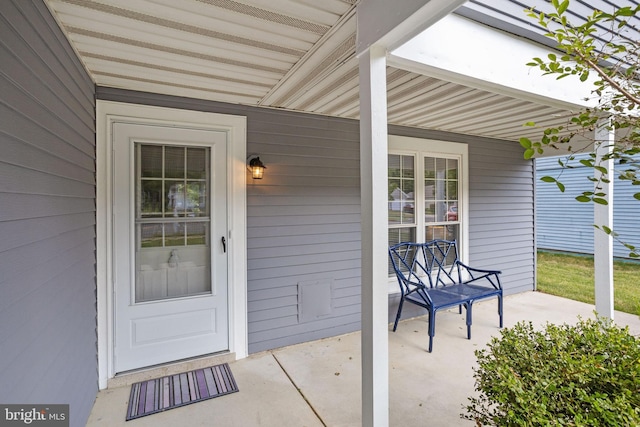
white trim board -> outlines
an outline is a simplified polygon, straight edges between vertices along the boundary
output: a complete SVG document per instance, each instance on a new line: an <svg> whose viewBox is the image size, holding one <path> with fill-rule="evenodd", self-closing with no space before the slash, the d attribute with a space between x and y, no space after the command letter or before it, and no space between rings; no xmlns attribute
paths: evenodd
<svg viewBox="0 0 640 427"><path fill-rule="evenodd" d="M112 124L116 121L144 124L156 124L188 128L222 130L228 132L228 189L229 263L228 267L229 299L229 351L239 359L248 356L246 251L246 117L132 104L97 100L96 105L96 199L97 317L99 389L106 389L108 380L114 377L113 350L114 336L113 317L114 303L113 299L112 248L113 241L111 220L112 214Z"/></svg>

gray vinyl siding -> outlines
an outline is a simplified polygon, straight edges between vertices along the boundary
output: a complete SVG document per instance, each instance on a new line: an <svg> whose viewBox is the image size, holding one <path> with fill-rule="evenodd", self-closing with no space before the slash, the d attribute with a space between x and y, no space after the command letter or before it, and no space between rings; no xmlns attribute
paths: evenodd
<svg viewBox="0 0 640 427"><path fill-rule="evenodd" d="M72 427L85 425L98 389L96 335L95 228L95 117L94 86L45 5L42 1L4 0L0 3L0 140L0 269L0 367L0 403L70 403Z"/></svg>
<svg viewBox="0 0 640 427"><path fill-rule="evenodd" d="M576 164L581 157L577 157L575 168L562 170L555 157L536 160L536 171L537 179L547 175L559 178L566 188L564 193L560 192L554 183L537 182L536 189L537 247L541 249L564 251L586 254L594 254L594 205L590 203L581 203L574 199L583 191L593 191L593 184L587 178L593 175L593 169ZM637 221L640 216L640 202L632 197L639 190L626 181L615 179L614 184L614 229L625 242L640 247L640 228ZM629 251L620 243L614 240L614 257L629 258Z"/></svg>
<svg viewBox="0 0 640 427"><path fill-rule="evenodd" d="M360 326L360 225L359 128L356 122L312 115L284 114L269 109L248 115L248 153L257 152L268 167L263 181L249 181L247 203L249 340L252 352L357 330ZM304 323L299 318L298 285L312 281L321 281L332 285L331 315Z"/></svg>
<svg viewBox="0 0 640 427"><path fill-rule="evenodd" d="M354 331L360 329L360 232L359 125L357 121L145 93L97 87L98 99L247 116L247 154L258 154L267 167L264 180L247 182L247 236L249 349L251 353ZM522 160L522 152L517 143L392 126L389 133L401 135L469 143L471 195L470 201L471 261L480 267L501 268L504 272L504 284L508 293L533 289L535 250L533 239L533 162ZM299 284L317 282L332 286L331 314L316 320L303 322L299 317ZM390 316L394 317L398 298L390 297ZM407 316L422 314L419 310L407 307Z"/></svg>

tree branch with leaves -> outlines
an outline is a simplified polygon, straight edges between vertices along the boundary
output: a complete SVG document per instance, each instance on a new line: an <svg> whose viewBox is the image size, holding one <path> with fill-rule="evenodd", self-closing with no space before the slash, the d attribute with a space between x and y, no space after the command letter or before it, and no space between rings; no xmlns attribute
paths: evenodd
<svg viewBox="0 0 640 427"><path fill-rule="evenodd" d="M616 178L630 183L639 189L633 197L640 201L640 121L640 43L636 26L640 21L640 5L620 7L610 12L595 10L578 23L569 19L570 0L551 0L552 13L545 13L530 8L526 14L546 31L545 35L557 43L558 54L552 52L545 58L535 58L527 65L541 70L544 75L554 76L558 79L576 77L587 85L591 76L596 76L592 92L596 106L584 109L571 117L562 125L543 129L539 141L521 137L520 143L525 150L524 156L528 159L561 148L565 149L571 154L558 161L563 168L575 167L576 156L583 153L583 149L572 146L579 139L593 141L595 146L604 142L596 140L596 129L606 123L607 130L616 132L616 144L601 160L614 160ZM579 164L600 172L588 178L595 183L593 191L585 191L575 198L581 202L607 203L601 184L610 182L614 177L610 177L607 169L600 164L594 148L586 157L578 160ZM628 249L631 257L640 258L639 249L623 240L615 231L603 226L596 227L611 235ZM542 181L555 183L562 192L566 189L559 177L545 176ZM536 126L535 122L527 122L525 126Z"/></svg>

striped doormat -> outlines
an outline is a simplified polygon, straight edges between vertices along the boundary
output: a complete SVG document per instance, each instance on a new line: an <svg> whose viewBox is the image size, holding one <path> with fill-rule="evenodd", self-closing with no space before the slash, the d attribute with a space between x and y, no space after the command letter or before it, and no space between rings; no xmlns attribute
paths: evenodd
<svg viewBox="0 0 640 427"><path fill-rule="evenodd" d="M215 366L137 383L133 384L131 389L126 420L130 420L182 406L239 391L228 364L224 363Z"/></svg>

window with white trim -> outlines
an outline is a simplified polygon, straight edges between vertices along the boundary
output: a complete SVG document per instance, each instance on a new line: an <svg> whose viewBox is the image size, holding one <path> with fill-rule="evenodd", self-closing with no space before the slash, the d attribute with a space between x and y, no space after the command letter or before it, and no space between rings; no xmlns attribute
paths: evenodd
<svg viewBox="0 0 640 427"><path fill-rule="evenodd" d="M466 235L468 228L466 221L467 199L467 144L395 136L391 135L389 139L388 170L388 241L390 246L404 241L423 242L435 239L457 240L460 257L463 261L466 257ZM393 276L393 270L390 264L388 273Z"/></svg>

